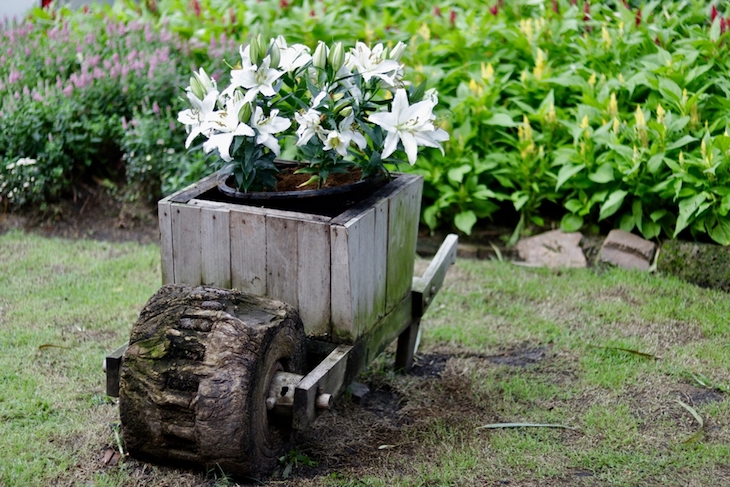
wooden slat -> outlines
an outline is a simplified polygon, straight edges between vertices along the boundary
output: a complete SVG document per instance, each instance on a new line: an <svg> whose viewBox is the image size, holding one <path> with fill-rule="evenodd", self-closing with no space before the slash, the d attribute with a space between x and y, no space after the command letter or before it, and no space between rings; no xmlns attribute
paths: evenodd
<svg viewBox="0 0 730 487"><path fill-rule="evenodd" d="M206 208L201 208L201 236L202 284L222 288L231 288L230 234L229 215L228 209Z"/></svg>
<svg viewBox="0 0 730 487"><path fill-rule="evenodd" d="M354 339L353 302L353 296L351 286L351 274L350 257L355 249L350 248L351 240L348 234L348 229L343 225L330 225L331 259L332 270L331 275L331 303L332 337L335 342L350 342Z"/></svg>
<svg viewBox="0 0 730 487"><path fill-rule="evenodd" d="M231 243L230 248L231 284L233 288L246 292L259 295L266 295L267 289L266 246L266 218L264 214L248 212L248 207L240 206L230 212L230 233Z"/></svg>
<svg viewBox="0 0 730 487"><path fill-rule="evenodd" d="M410 289L413 273L415 251L417 240L417 235L422 187L422 179L418 178L404 187L389 200L388 254L387 258L386 313L394 307Z"/></svg>
<svg viewBox="0 0 730 487"><path fill-rule="evenodd" d="M458 236L454 234L449 234L441 245L422 277L414 277L412 281L413 309L413 313L414 317L421 317L442 285L449 266L456 262L458 241Z"/></svg>
<svg viewBox="0 0 730 487"><path fill-rule="evenodd" d="M376 287L375 278L376 259L384 257L376 255L375 242L375 210L371 208L356 219L350 221L346 226L351 240L350 246L350 286L352 290L353 306L353 327L351 331L353 338L357 339L369 326L377 322L377 313L374 300Z"/></svg>
<svg viewBox="0 0 730 487"><path fill-rule="evenodd" d="M374 315L372 321L368 323L368 329L385 316L386 312L387 262L388 232L388 209L389 205L387 200L381 200L374 205L375 216L374 237L375 255L380 257L373 261L375 286L374 291Z"/></svg>
<svg viewBox="0 0 730 487"><path fill-rule="evenodd" d="M201 261L200 208L177 203L171 204L172 214L173 246L174 272L174 282L195 285L200 285L202 276Z"/></svg>
<svg viewBox="0 0 730 487"><path fill-rule="evenodd" d="M311 222L298 222L298 290L299 312L308 337L328 337L331 332L330 320L331 314L331 284L330 280L331 268L330 234L329 223Z"/></svg>
<svg viewBox="0 0 730 487"><path fill-rule="evenodd" d="M250 214L269 215L281 218L285 218L303 221L324 222L328 222L333 219L327 216L282 210L259 207L240 204L205 200L193 198L187 204L201 207L205 207L227 209L231 211L243 211Z"/></svg>
<svg viewBox="0 0 730 487"><path fill-rule="evenodd" d="M172 203L186 203L207 191L216 187L217 185L217 173L214 173L192 184L168 197Z"/></svg>
<svg viewBox="0 0 730 487"><path fill-rule="evenodd" d="M174 279L173 239L172 228L172 209L168 198L158 201L158 216L160 232L161 268L162 285L172 283Z"/></svg>
<svg viewBox="0 0 730 487"><path fill-rule="evenodd" d="M298 248L298 221L280 217L266 216L266 242L267 296L283 301L295 308L299 308L298 283L298 261L299 257Z"/></svg>

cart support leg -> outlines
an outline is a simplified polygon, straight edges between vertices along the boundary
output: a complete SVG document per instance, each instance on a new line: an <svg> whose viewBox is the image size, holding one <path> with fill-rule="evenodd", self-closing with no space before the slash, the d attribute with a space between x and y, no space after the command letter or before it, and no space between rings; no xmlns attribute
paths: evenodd
<svg viewBox="0 0 730 487"><path fill-rule="evenodd" d="M414 360L415 349L416 347L420 325L420 319L417 319L399 335L398 340L395 361L395 369L407 372L412 368Z"/></svg>

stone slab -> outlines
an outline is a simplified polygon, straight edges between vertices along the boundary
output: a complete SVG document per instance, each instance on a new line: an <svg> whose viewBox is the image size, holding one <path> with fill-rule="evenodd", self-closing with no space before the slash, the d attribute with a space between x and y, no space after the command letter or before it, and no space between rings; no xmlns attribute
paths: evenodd
<svg viewBox="0 0 730 487"><path fill-rule="evenodd" d="M648 270L651 266L657 247L655 243L628 232L619 229L615 229L610 231L601 248L599 261L607 263L621 268L630 269Z"/></svg>
<svg viewBox="0 0 730 487"><path fill-rule="evenodd" d="M582 250L579 245L583 237L581 233L577 232L566 233L559 230L555 230L520 240L516 245L516 249L520 258L528 264L552 268L567 267L587 267L587 262Z"/></svg>

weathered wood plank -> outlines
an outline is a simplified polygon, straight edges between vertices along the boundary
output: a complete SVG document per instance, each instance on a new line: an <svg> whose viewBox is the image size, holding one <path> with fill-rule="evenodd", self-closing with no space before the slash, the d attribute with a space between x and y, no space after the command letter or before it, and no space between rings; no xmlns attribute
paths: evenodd
<svg viewBox="0 0 730 487"><path fill-rule="evenodd" d="M230 203L206 200L198 199L191 199L187 204L201 207L205 207L227 209L231 211L243 211L250 214L267 215L277 217L303 221L324 222L328 222L333 219L327 216L305 213L283 210L252 206L234 203Z"/></svg>
<svg viewBox="0 0 730 487"><path fill-rule="evenodd" d="M423 182L422 178L417 178L401 188L389 201L388 253L387 258L386 313L396 305L410 289L413 273L421 197Z"/></svg>
<svg viewBox="0 0 730 487"><path fill-rule="evenodd" d="M354 339L353 302L353 291L351 287L351 277L350 256L354 250L350 247L352 241L349 236L348 229L343 225L333 225L330 228L331 258L331 303L332 337L335 342L350 342Z"/></svg>
<svg viewBox="0 0 730 487"><path fill-rule="evenodd" d="M377 313L374 302L376 286L375 278L376 260L383 257L376 255L375 236L375 210L371 208L346 224L351 241L350 245L351 251L349 256L351 273L350 278L350 286L352 290L353 304L353 327L351 331L353 338L357 338L370 326L377 322Z"/></svg>
<svg viewBox="0 0 730 487"><path fill-rule="evenodd" d="M214 173L192 184L170 196L170 201L174 203L186 203L211 189L215 188L217 185L217 173Z"/></svg>
<svg viewBox="0 0 730 487"><path fill-rule="evenodd" d="M172 213L171 202L166 198L158 202L158 217L160 232L161 268L162 285L174 282L174 270L173 247Z"/></svg>
<svg viewBox="0 0 730 487"><path fill-rule="evenodd" d="M298 291L299 287L298 266L299 253L298 242L298 221L286 218L282 218L266 215L266 242L267 296L283 301L296 308L300 307Z"/></svg>
<svg viewBox="0 0 730 487"><path fill-rule="evenodd" d="M195 285L200 285L202 276L201 261L200 208L177 203L171 204L172 214L173 245L174 275L174 282Z"/></svg>
<svg viewBox="0 0 730 487"><path fill-rule="evenodd" d="M374 245L375 247L374 254L379 257L373 261L375 286L374 291L374 315L372 321L367 324L368 329L385 316L386 312L387 272L388 232L388 200L381 200L374 204L375 217L374 236Z"/></svg>
<svg viewBox="0 0 730 487"><path fill-rule="evenodd" d="M239 206L230 211L230 250L231 282L232 288L258 295L265 295L267 291L266 242L266 218L264 214L248 212L248 207Z"/></svg>
<svg viewBox="0 0 730 487"><path fill-rule="evenodd" d="M208 208L201 208L201 236L202 284L222 288L231 288L231 262L229 213L228 209Z"/></svg>
<svg viewBox="0 0 730 487"><path fill-rule="evenodd" d="M456 262L458 239L457 235L453 234L449 234L441 245L422 277L414 277L412 281L413 306L413 313L414 317L421 317L442 285L449 266Z"/></svg>
<svg viewBox="0 0 730 487"><path fill-rule="evenodd" d="M330 322L331 314L331 257L329 224L317 222L298 222L298 290L299 312L308 337L329 337L331 330Z"/></svg>

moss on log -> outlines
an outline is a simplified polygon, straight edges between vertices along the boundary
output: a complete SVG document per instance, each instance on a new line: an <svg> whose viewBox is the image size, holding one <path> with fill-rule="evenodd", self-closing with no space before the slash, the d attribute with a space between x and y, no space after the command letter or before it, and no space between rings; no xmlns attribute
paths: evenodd
<svg viewBox="0 0 730 487"><path fill-rule="evenodd" d="M723 247L718 245L670 240L662 245L657 262L657 271L673 275L681 279L695 284L704 287L721 289L730 292L730 247Z"/></svg>

